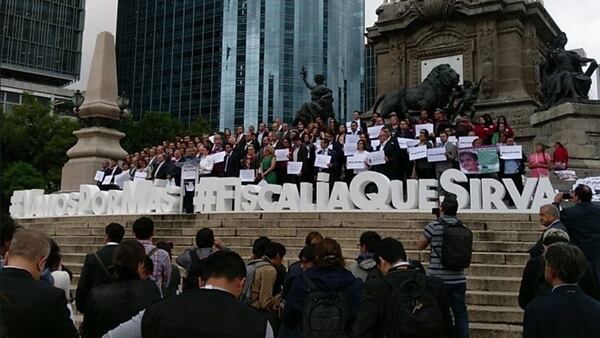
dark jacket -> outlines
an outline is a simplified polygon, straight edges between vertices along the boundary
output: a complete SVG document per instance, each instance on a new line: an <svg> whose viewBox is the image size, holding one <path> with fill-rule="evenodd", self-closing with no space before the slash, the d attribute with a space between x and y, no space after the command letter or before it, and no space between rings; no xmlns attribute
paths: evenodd
<svg viewBox="0 0 600 338"><path fill-rule="evenodd" d="M313 181L314 177L313 176L314 172L315 152L315 146L312 144L307 145L303 144L300 148L298 152L298 161L303 163L301 172L302 174L300 177L303 182Z"/></svg>
<svg viewBox="0 0 600 338"><path fill-rule="evenodd" d="M153 178L156 179L166 180L167 179L167 175L171 175L173 170L174 170L174 166L171 161L165 161L162 165L158 164L155 166L152 175Z"/></svg>
<svg viewBox="0 0 600 338"><path fill-rule="evenodd" d="M525 266L523 273L518 298L519 306L523 309L525 309L529 303L538 298L548 295L551 291L552 287L545 279L544 274L544 262L542 257L538 256L530 259ZM588 265L586 272L579 281L578 284L584 293L597 300L600 300L600 287L590 267Z"/></svg>
<svg viewBox="0 0 600 338"><path fill-rule="evenodd" d="M553 228L562 230L566 232L567 232L567 230L563 223L559 220L558 221L552 224L546 228L540 237L540 238L536 243L529 251L530 257L538 257L542 255L544 250L543 245L543 237L544 235L548 230Z"/></svg>
<svg viewBox="0 0 600 338"><path fill-rule="evenodd" d="M233 151L225 156L223 177L239 177L240 167L240 161L241 159L238 153Z"/></svg>
<svg viewBox="0 0 600 338"><path fill-rule="evenodd" d="M362 287L362 281L353 276L351 272L341 267L314 267L304 272L308 278L310 278L319 290L329 290L343 293L345 301L347 301L350 318L347 329L348 335L351 330L351 326L355 319L361 299ZM286 326L293 329L302 326L302 315L308 292L308 288L305 282L304 278L296 278L288 295L284 313L283 320Z"/></svg>
<svg viewBox="0 0 600 338"><path fill-rule="evenodd" d="M567 229L572 243L580 248L590 262L598 262L600 258L600 206L595 205L591 202L583 202L571 207L562 209L560 219Z"/></svg>
<svg viewBox="0 0 600 338"><path fill-rule="evenodd" d="M106 246L98 250L97 254L102 262L102 264L100 263L94 254L87 254L84 261L77 287L75 299L79 312L84 313L85 309L85 304L89 294L93 287L94 287L107 282L110 276L106 273L102 265L103 263L106 269L111 264L114 251L118 245L109 245L111 246Z"/></svg>
<svg viewBox="0 0 600 338"><path fill-rule="evenodd" d="M373 171L379 172L387 177L391 180L398 179L399 177L400 151L400 149L395 138L391 137L390 138L385 145L386 146L382 149L380 144L377 148L378 151L384 151L385 155L388 159L385 164L377 165L373 166Z"/></svg>
<svg viewBox="0 0 600 338"><path fill-rule="evenodd" d="M392 270L382 279L372 279L364 283L363 298L353 330L353 337L359 337L363 338L374 337L383 337L384 333L384 321L386 313L388 300L393 290L385 283L388 282L394 285L398 285L409 278L414 278L414 274L419 273L416 269L406 270L397 270ZM443 337L453 337L454 333L449 302L443 283L440 279L433 277L427 277L427 288L440 307L446 326L446 333Z"/></svg>
<svg viewBox="0 0 600 338"><path fill-rule="evenodd" d="M7 338L20 338L55 337L59 338L78 337L77 331L71 319L64 292L47 284L35 280L29 272L20 269L4 267L0 272L0 337Z"/></svg>
<svg viewBox="0 0 600 338"><path fill-rule="evenodd" d="M537 299L529 304L525 310L523 326L523 338L600 338L600 303L587 296L577 286L561 286L552 291L550 295Z"/></svg>
<svg viewBox="0 0 600 338"><path fill-rule="evenodd" d="M86 304L82 334L83 338L91 338L100 337L120 324L127 321L147 307L160 299L160 292L155 283L150 280L130 279L101 285L92 289Z"/></svg>
<svg viewBox="0 0 600 338"><path fill-rule="evenodd" d="M142 319L142 337L147 338L162 338L173 337L184 338L207 337L232 338L244 337L249 338L264 338L266 334L267 320L261 313L236 299L230 294L224 291L213 289L195 289L180 295L168 298L147 308Z"/></svg>

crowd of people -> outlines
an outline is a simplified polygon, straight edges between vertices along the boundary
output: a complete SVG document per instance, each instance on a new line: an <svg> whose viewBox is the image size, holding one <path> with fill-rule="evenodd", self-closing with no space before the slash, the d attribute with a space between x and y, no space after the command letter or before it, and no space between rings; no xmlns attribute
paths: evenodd
<svg viewBox="0 0 600 338"><path fill-rule="evenodd" d="M337 181L350 182L355 175L366 170L378 171L391 179L405 180L410 179L439 178L444 171L450 168L462 169L470 177L512 178L517 188L522 191L522 180L528 168L530 177L548 176L551 170L567 170L569 158L566 148L558 142L554 145L555 151L550 155L543 144L536 144L531 155L508 159L499 158L499 170L493 174L478 175L477 155L470 153L459 154L457 144L460 137L468 137L470 147L490 147L515 146L515 132L505 117L501 116L494 122L489 114L484 114L476 121L472 121L465 115L459 115L452 121L448 121L444 109L438 109L432 115L424 110L417 119L401 119L393 112L387 123L381 115L375 112L367 125L360 112L354 112L352 121L341 123L333 119L294 126L283 123L278 118L269 126L265 123L260 123L257 128L251 126L246 130L241 125L233 131L229 130L196 136L183 136L152 147L145 148L128 156L120 166L117 160L107 161L102 169L104 173L98 184L105 189L116 188L115 177L122 172L128 173L126 178L130 180L158 179L168 181L175 185L181 185L182 166L187 163L198 165L199 177L244 177L244 184L265 182L274 184L327 181L331 184ZM432 162L427 157L411 160L409 148L423 146L428 149L443 148L444 160ZM372 158L365 158L364 165L350 167L348 159L377 151L384 152L383 160L375 162ZM315 163L320 154L327 156L326 166ZM300 170L291 170L291 162L301 163Z"/></svg>
<svg viewBox="0 0 600 338"><path fill-rule="evenodd" d="M114 222L105 227L105 247L86 255L74 298L76 310L83 314L83 322L78 331L74 324L69 289L70 273L62 263L59 246L42 232L18 228L10 217L3 216L1 225L0 318L0 333L2 337L122 337L400 337L469 337L469 317L466 305L467 280L465 270L471 262L473 235L457 214L458 204L455 195L449 195L440 204L440 217L426 225L417 239L417 249L430 251L427 269L418 261L408 259L403 243L395 238L383 238L375 231L366 231L358 238L359 256L348 264L338 241L315 232L309 233L299 254L286 268L287 251L284 245L263 236L253 241L252 256L245 259L231 249L208 228L201 229L196 233L195 246L187 249L173 262L171 256L172 244L154 241L155 228L152 218L140 217L132 224L133 238L125 240L125 228ZM543 337L600 337L600 207L591 203L592 191L588 186L580 185L568 197L561 193L555 197L555 203L541 207L539 217L544 232L530 252L531 258L525 266L519 294L519 304L524 309L523 334L524 338ZM575 203L572 207L561 206L565 196Z"/></svg>

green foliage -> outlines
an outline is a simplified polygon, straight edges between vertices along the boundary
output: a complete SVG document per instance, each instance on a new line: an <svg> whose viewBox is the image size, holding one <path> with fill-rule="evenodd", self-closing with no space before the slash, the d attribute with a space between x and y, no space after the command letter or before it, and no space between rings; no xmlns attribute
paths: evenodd
<svg viewBox="0 0 600 338"><path fill-rule="evenodd" d="M0 115L0 137L2 156L0 167L2 172L13 164L20 162L28 164L40 174L45 184L43 188L50 192L58 190L60 186L61 169L68 159L65 152L76 143L76 137L72 134L79 126L78 122L72 118L62 117L52 114L50 107L39 102L32 96L24 95L22 104L15 107L12 112ZM2 191L7 191L3 186Z"/></svg>
<svg viewBox="0 0 600 338"><path fill-rule="evenodd" d="M211 127L209 121L205 118L199 117L190 125L186 133L187 134L194 137L198 136L198 137L202 135L203 134L209 134L211 131Z"/></svg>
<svg viewBox="0 0 600 338"><path fill-rule="evenodd" d="M5 201L9 201L13 191L17 190L38 189L46 189L47 183L42 173L29 163L21 162L16 162L8 165L5 170L4 169L0 175L1 198Z"/></svg>

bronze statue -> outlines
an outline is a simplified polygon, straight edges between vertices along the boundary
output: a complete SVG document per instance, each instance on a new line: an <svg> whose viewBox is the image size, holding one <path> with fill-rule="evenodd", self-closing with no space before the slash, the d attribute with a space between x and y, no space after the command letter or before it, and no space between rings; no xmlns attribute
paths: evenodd
<svg viewBox="0 0 600 338"><path fill-rule="evenodd" d="M591 76L598 67L597 63L594 59L582 57L572 51L566 51L565 46L568 41L566 34L562 31L556 38L546 58L546 61L540 65L541 87L544 101L541 110L546 110L552 107L568 101L587 100L592 81ZM586 63L591 63L585 73L581 66Z"/></svg>
<svg viewBox="0 0 600 338"><path fill-rule="evenodd" d="M300 121L305 124L316 121L317 117L320 117L323 121L327 121L330 118L334 118L333 105L333 93L325 84L325 77L320 74L315 75L314 80L316 84L314 85L308 82L307 78L308 74L306 68L302 67L301 75L303 76L303 80L307 88L311 90L311 102L304 103L300 109L294 123L296 126Z"/></svg>
<svg viewBox="0 0 600 338"><path fill-rule="evenodd" d="M446 110L450 121L453 121L456 116L463 113L469 114L471 120L475 117L476 110L474 105L478 98L480 90L484 78L483 76L475 86L471 81L465 80L462 86L458 86L453 89L448 107Z"/></svg>
<svg viewBox="0 0 600 338"><path fill-rule="evenodd" d="M421 111L426 110L430 112L437 108L444 107L448 105L453 90L458 84L461 76L447 64L443 64L435 67L419 87L413 88L396 90L386 93L378 98L372 110L374 113L381 107L380 112L384 118L388 117L390 113L395 112L401 120L407 115L409 111Z"/></svg>

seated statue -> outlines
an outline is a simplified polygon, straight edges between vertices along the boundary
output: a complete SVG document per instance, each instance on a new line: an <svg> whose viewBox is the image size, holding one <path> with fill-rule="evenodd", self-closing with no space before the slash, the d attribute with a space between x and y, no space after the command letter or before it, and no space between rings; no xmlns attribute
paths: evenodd
<svg viewBox="0 0 600 338"><path fill-rule="evenodd" d="M315 75L314 80L316 84L314 85L308 82L307 77L307 70L303 66L301 74L303 76L303 80L307 88L311 90L311 102L304 103L298 112L297 118L294 122L294 126L301 122L305 124L316 121L317 117L319 117L324 121L326 121L330 118L334 118L333 105L333 93L325 84L325 77L320 74Z"/></svg>
<svg viewBox="0 0 600 338"><path fill-rule="evenodd" d="M552 107L567 101L575 101L588 99L588 94L592 83L591 76L597 68L599 66L594 59L582 57L572 51L566 51L565 46L568 40L566 34L561 32L556 38L548 55L545 62L541 64L540 68L541 82L541 88L544 99L542 110L546 110ZM586 63L591 63L584 74L581 66Z"/></svg>

